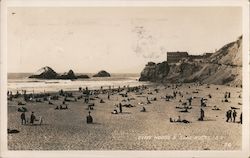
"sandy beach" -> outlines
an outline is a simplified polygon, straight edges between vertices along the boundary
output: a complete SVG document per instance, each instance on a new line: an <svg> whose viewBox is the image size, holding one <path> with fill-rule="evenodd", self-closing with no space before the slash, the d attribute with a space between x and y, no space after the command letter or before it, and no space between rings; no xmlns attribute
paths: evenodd
<svg viewBox="0 0 250 158"><path fill-rule="evenodd" d="M217 85L211 85L207 89L207 85L195 86L192 84L185 84L173 90L171 86L166 88L162 85L157 85L151 86L144 90L140 94L133 92L128 92L128 97L123 97L117 93L111 95L109 100L107 94L99 94L96 99L89 102L95 104L91 113L93 120L93 124L86 124L86 118L89 111L83 98L76 101L65 102L68 106L68 110L55 110L55 107L61 105L64 97L59 97L59 100L51 100L54 105L48 104L48 101L38 102L25 102L22 97L16 98L8 102L8 128L20 131L19 133L8 134L8 149L11 150L241 150L241 142L242 124L238 124L242 108L242 100L239 96L242 92L242 88ZM27 108L26 117L30 117L32 110L36 117L43 116L43 125L21 125L20 113L16 110L22 106ZM123 112L116 114L110 114L115 108L114 104L119 104L122 100L130 97L130 104L135 107L123 107ZM235 107L237 112L236 123L230 122L226 122L226 113L231 107ZM188 112L179 112L183 109L176 108L176 106L181 106L190 97L194 97L192 103L192 109L188 109ZM200 98L206 98L206 107L202 107L205 113L204 121L198 121L200 114ZM173 91L181 92L181 95L177 94L176 98L168 101L162 97L173 95ZM189 120L191 123L170 122L170 117L176 120L179 115L181 119ZM225 92L230 92L231 96L228 102L221 102L224 98ZM83 92L72 92L75 97L81 96ZM215 105L221 110L211 110ZM18 101L21 101L27 105L18 105ZM143 106L146 108L146 112L140 112ZM150 101L152 103L147 105L147 96ZM105 103L100 103L100 99L103 99ZM125 90L119 93L126 93L126 88ZM158 88L158 93L154 90ZM207 96L211 94L211 99ZM156 101L152 100L156 97Z"/></svg>

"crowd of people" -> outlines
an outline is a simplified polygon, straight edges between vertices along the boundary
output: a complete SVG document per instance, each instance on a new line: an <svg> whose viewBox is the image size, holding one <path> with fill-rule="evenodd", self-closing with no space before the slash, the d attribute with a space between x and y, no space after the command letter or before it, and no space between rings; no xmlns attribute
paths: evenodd
<svg viewBox="0 0 250 158"><path fill-rule="evenodd" d="M98 94L103 94L107 95L107 99L110 100L113 94L118 94L125 98L128 103L131 99L127 96L129 92L133 92L137 94L143 94L148 87L144 86L131 87L127 86L115 88L111 88L109 85L109 88L104 90L102 86L99 90L89 90L87 86L85 89L79 86L79 92L83 95L76 97L70 92L66 92L62 90L59 91L58 95L52 95L48 93L40 94L29 94L25 91L19 92L18 90L15 95L9 90L7 94L8 96L8 100L12 101L14 97L15 99L22 95L25 102L34 101L39 102L39 101L43 102L48 101L49 104L54 105L53 100L59 100L60 97L63 97L63 101L61 105L58 105L53 109L58 110L65 110L69 109L67 102L73 101L77 102L78 100L83 99L83 103L87 105L87 110L89 110L89 114L86 118L88 123L93 123L93 118L90 114L90 110L93 110L94 103L91 103L91 100L100 99L100 103L105 103L104 98L99 98ZM25 112L21 112L21 124L24 125L28 124L33 125L37 122L41 125L43 122L43 118L40 116L38 120L33 112L31 112L29 119L26 116ZM204 97L200 97L200 112L198 120L203 121L206 119L205 114L205 110L203 109L207 107L207 101L212 98L212 94L208 94L208 100ZM238 114L236 109L232 110L231 109L226 112L226 122L237 122L242 124L242 111L238 122L237 119ZM199 97L190 96L186 98L187 102L183 102L180 98L179 102L183 104L177 108L182 108L185 109L179 112L190 112L187 110L192 109L193 104L193 100ZM172 87L173 91L172 95L167 95L164 97L166 101L174 100L178 98L178 96L183 99L185 92L177 91L177 87ZM115 105L115 109L110 114L116 114L123 113L123 107L135 107L130 104L125 104L121 102ZM152 92L159 93L159 89L154 89L153 91L148 92L148 96L146 96L146 104L151 104L152 101L156 101L157 99L156 97L150 98L148 97L154 93ZM224 101L229 103L229 98L231 98L231 92L226 92L224 96ZM170 122L183 122L179 115L177 121L170 116ZM145 106L141 106L140 112L146 112ZM217 106L213 106L212 110L221 110ZM184 119L184 122L185 123L190 123L190 121ZM199 93L197 90L192 93ZM185 93L188 94L188 92Z"/></svg>

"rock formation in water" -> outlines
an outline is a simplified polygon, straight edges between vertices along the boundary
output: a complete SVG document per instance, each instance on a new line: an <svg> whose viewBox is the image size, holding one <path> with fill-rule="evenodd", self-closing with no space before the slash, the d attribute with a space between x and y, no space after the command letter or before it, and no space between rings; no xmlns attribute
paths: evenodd
<svg viewBox="0 0 250 158"><path fill-rule="evenodd" d="M73 70L69 70L68 72L58 76L57 79L68 79L72 80L77 79L77 78L74 73Z"/></svg>
<svg viewBox="0 0 250 158"><path fill-rule="evenodd" d="M84 79L91 78L87 75L83 74L82 75L78 75L77 78L80 79Z"/></svg>
<svg viewBox="0 0 250 158"><path fill-rule="evenodd" d="M51 68L47 66L45 67L44 67L40 69L35 73L32 75L28 77L30 78L45 79L56 79L58 76L58 74Z"/></svg>
<svg viewBox="0 0 250 158"><path fill-rule="evenodd" d="M162 82L167 83L186 83L197 82L211 84L215 84L241 86L242 84L242 36L235 41L224 46L208 58L201 61L186 61L175 63L167 64L166 61L162 63L157 64L149 62L141 73L140 81ZM161 65L164 64L161 69L159 69L159 65Z"/></svg>
<svg viewBox="0 0 250 158"><path fill-rule="evenodd" d="M107 72L103 70L102 70L97 73L98 74L93 75L93 77L111 77L111 75Z"/></svg>
<svg viewBox="0 0 250 158"><path fill-rule="evenodd" d="M69 70L68 72L61 74L61 75L57 73L51 68L47 66L45 67L44 67L40 69L35 73L33 75L29 76L29 78L44 79L57 79L74 80L80 78L88 78L90 77L86 75L82 75L76 76L73 70Z"/></svg>

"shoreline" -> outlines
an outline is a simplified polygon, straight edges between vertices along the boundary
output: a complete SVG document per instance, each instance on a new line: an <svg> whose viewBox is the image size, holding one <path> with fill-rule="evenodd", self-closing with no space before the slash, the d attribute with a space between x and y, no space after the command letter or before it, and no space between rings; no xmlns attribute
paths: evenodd
<svg viewBox="0 0 250 158"><path fill-rule="evenodd" d="M171 89L174 89L173 86L177 86L177 89L179 85L192 86L211 86L209 85L218 86L223 86L235 88L239 88L242 89L242 87L226 85L214 84L206 84L188 83L165 83L153 82L147 81L149 82L142 81L142 83L146 83L145 84L132 86L129 85L125 86L120 86L121 89L127 88L131 88L145 86L149 87L153 87L162 86L166 88L167 87L171 87ZM73 89L68 90L61 89L57 91L45 91L45 90L42 92L31 92L26 94L35 94L33 95L40 94L52 94L59 93L60 90L64 90L62 91L71 93L78 92L80 91L76 89L74 90L71 90ZM111 88L111 90L117 90L119 87L119 86L113 87L114 86L110 86ZM98 88L92 89L87 89L90 91L97 91L101 89L101 86L98 90ZM21 92L26 90L19 89L21 90L17 89L16 90L12 92ZM103 89L104 90L109 90L108 86L104 86ZM79 88L85 89L86 87L87 86L83 87L80 86ZM9 91L10 92L12 90L7 89L7 91ZM140 84L141 81L139 81ZM53 84L52 82L51 84ZM23 95L22 93L21 95Z"/></svg>
<svg viewBox="0 0 250 158"><path fill-rule="evenodd" d="M128 88L132 88L144 86L153 86L157 85L153 83L149 83L147 84L131 86L127 85L129 86L121 86L120 88L123 89ZM32 93L34 92L30 93L26 93L27 95L34 94L34 95L39 94L54 94L59 93L60 90L58 91L50 91L38 92L34 93L36 92ZM109 86L104 86L102 90L118 90L119 88L120 87L113 87L113 89L111 85L111 89L107 88ZM68 90L60 89L62 90L65 92L72 93L79 92L79 90ZM91 92L101 90L101 86L99 89L87 89ZM18 91L20 94L22 96L25 94L21 93L20 92L20 91L22 92L26 90L15 90L17 91L13 91L16 92ZM81 87L83 90L87 88L85 87ZM10 92L12 91L8 90L6 90ZM14 93L13 95L15 95Z"/></svg>
<svg viewBox="0 0 250 158"><path fill-rule="evenodd" d="M100 88L102 85L102 87L107 89L109 86L118 88L119 87L128 86L132 87L140 85L147 85L152 83L146 82L140 82L139 83L138 78L128 77L124 78L120 77L116 78L97 78L89 80L77 80L73 81L69 80L34 80L34 82L27 81L19 82L8 82L8 86L7 90L15 93L18 89L20 91L25 90L30 93L36 93L51 92L56 92L62 89L66 90L67 91L77 91L79 87L83 87L83 88L87 87L91 90L96 90Z"/></svg>

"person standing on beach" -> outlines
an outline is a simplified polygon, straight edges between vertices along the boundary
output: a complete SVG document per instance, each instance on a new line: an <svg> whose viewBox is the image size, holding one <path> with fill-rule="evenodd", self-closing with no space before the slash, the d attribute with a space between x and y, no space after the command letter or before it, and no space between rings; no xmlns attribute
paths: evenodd
<svg viewBox="0 0 250 158"><path fill-rule="evenodd" d="M30 117L30 122L33 126L35 120L35 116L33 111Z"/></svg>
<svg viewBox="0 0 250 158"><path fill-rule="evenodd" d="M90 115L91 112L90 111L88 112L89 114L86 118L87 118L87 124L89 124L93 123L93 119L91 115Z"/></svg>
<svg viewBox="0 0 250 158"><path fill-rule="evenodd" d="M227 99L227 91L224 96L225 100Z"/></svg>
<svg viewBox="0 0 250 158"><path fill-rule="evenodd" d="M176 100L176 92L175 91L173 92L173 96Z"/></svg>
<svg viewBox="0 0 250 158"><path fill-rule="evenodd" d="M202 97L200 101L201 103L201 107L204 106L206 106L205 101L206 100Z"/></svg>
<svg viewBox="0 0 250 158"><path fill-rule="evenodd" d="M237 113L234 109L233 114L233 122L235 122L235 119L237 115Z"/></svg>
<svg viewBox="0 0 250 158"><path fill-rule="evenodd" d="M24 111L21 115L21 124L23 124L21 125L26 124L26 120L25 113Z"/></svg>
<svg viewBox="0 0 250 158"><path fill-rule="evenodd" d="M230 120L232 123L232 111L230 110L229 109L226 113L227 120L225 121L228 122Z"/></svg>
<svg viewBox="0 0 250 158"><path fill-rule="evenodd" d="M201 107L200 114L200 121L203 121L205 116L204 113L204 111Z"/></svg>
<svg viewBox="0 0 250 158"><path fill-rule="evenodd" d="M39 118L39 125L42 125L43 121L43 117L41 115Z"/></svg>
<svg viewBox="0 0 250 158"><path fill-rule="evenodd" d="M232 110L229 110L229 119L231 123L232 121Z"/></svg>
<svg viewBox="0 0 250 158"><path fill-rule="evenodd" d="M229 109L226 113L227 120L225 121L228 122L229 120Z"/></svg>
<svg viewBox="0 0 250 158"><path fill-rule="evenodd" d="M82 87L79 87L79 92L82 92Z"/></svg>
<svg viewBox="0 0 250 158"><path fill-rule="evenodd" d="M119 108L121 114L122 112L122 105L123 104L119 103Z"/></svg>
<svg viewBox="0 0 250 158"><path fill-rule="evenodd" d="M192 99L193 99L191 96L189 99L188 97L189 105L190 107L192 103Z"/></svg>
<svg viewBox="0 0 250 158"><path fill-rule="evenodd" d="M242 113L241 111L240 118L240 122L242 125Z"/></svg>

